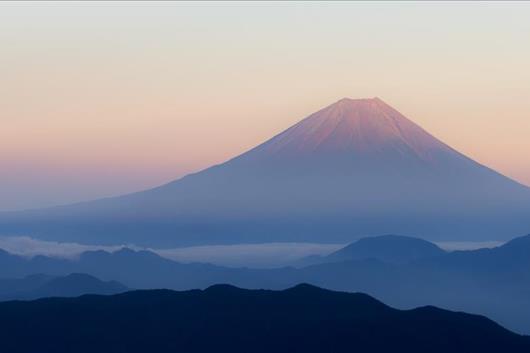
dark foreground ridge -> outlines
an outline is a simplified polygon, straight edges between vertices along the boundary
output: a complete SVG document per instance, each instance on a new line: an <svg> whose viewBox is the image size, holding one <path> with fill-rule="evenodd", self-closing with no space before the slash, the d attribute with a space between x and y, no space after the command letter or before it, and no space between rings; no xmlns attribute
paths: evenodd
<svg viewBox="0 0 530 353"><path fill-rule="evenodd" d="M152 352L237 352L386 352L478 352L530 352L530 338L512 333L485 317L447 311L431 307L402 311L391 308L367 295L334 292L304 284L282 291L246 290L227 285L217 285L204 290L177 292L166 290L135 291L111 296L88 295L76 298L55 298L24 302L0 302L0 351L13 353L50 352L58 353L67 352Z"/></svg>

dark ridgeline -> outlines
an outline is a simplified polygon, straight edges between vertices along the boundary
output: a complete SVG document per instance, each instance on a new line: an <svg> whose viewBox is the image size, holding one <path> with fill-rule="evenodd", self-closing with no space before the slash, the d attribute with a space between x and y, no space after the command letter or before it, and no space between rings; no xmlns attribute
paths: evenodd
<svg viewBox="0 0 530 353"><path fill-rule="evenodd" d="M334 256L321 258L317 264L300 268L290 267L264 270L239 268L228 268L207 264L184 264L165 259L151 252L125 249L112 254L102 251L86 252L76 261L54 259L40 256L30 260L0 252L0 278L23 277L37 272L61 277L72 273L86 273L104 280L116 280L130 288L144 289L165 288L182 290L207 287L217 283L228 283L246 288L284 289L302 282L309 283L330 289L367 293L394 307L407 308L428 305L485 315L511 330L530 334L530 245L530 236L517 238L497 248L444 253L433 244L429 247L421 240L414 241L406 237L386 236L359 241L341 251L342 261L337 261ZM412 243L419 245L416 252L400 251ZM389 249L395 249L399 259L387 257ZM366 244L359 248L354 244ZM369 249L365 253L359 249ZM350 249L357 249L353 254Z"/></svg>
<svg viewBox="0 0 530 353"><path fill-rule="evenodd" d="M111 296L85 296L67 299L63 298L42 299L30 302L0 302L0 351L14 353L52 352L57 353L106 353L125 352L129 353L202 352L258 353L365 352L443 353L452 352L482 353L495 352L526 353L530 351L530 338L512 333L484 317L441 310L433 307L425 307L407 311L395 310L366 295L332 292L308 285L301 285L279 292L260 290L245 290L226 285L217 285L202 291L175 292L166 290L137 291Z"/></svg>
<svg viewBox="0 0 530 353"><path fill-rule="evenodd" d="M32 234L41 239L83 242L93 244L137 244L151 247L206 244L252 243L283 241L350 242L362 235L395 233L413 235L432 240L498 240L510 234L523 234L530 229L530 189L466 157L437 139L378 98L370 99L343 99L320 110L264 143L228 161L156 188L124 196L41 210L0 214L0 232L4 234Z"/></svg>

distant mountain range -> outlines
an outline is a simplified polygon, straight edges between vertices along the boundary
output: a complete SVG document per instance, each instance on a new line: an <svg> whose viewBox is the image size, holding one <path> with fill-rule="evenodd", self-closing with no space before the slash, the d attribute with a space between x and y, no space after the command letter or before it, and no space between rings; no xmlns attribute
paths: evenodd
<svg viewBox="0 0 530 353"><path fill-rule="evenodd" d="M38 274L14 279L0 279L0 300L27 300L48 297L75 297L86 294L92 294L107 295L121 293L129 290L127 287L115 281L102 281L90 275L77 273L74 273L66 276L54 276Z"/></svg>
<svg viewBox="0 0 530 353"><path fill-rule="evenodd" d="M370 99L343 99L322 109L257 147L226 162L153 189L125 196L42 210L0 214L0 233L30 235L41 239L71 241L95 244L134 244L154 247L184 245L270 242L274 241L349 242L364 235L391 234L407 234L432 240L504 240L505 234L524 234L530 231L530 189L466 157L435 138L378 98Z"/></svg>
<svg viewBox="0 0 530 353"><path fill-rule="evenodd" d="M181 264L161 257L151 252L126 249L112 253L97 251L83 253L78 260L66 260L39 256L27 259L0 251L0 278L22 277L36 273L62 276L74 273L86 273L106 281L115 280L131 288L145 289L158 288L182 289L205 288L216 283L228 283L246 288L284 289L302 282L309 283L330 289L367 293L395 307L408 308L431 304L443 308L482 314L515 331L530 333L530 244L530 235L515 239L498 248L467 251L446 252L423 240L400 236L386 236L363 239L327 257L321 258L313 265L300 268L288 267L272 269L227 268L208 264Z"/></svg>
<svg viewBox="0 0 530 353"><path fill-rule="evenodd" d="M485 317L442 310L434 307L424 307L407 311L396 310L366 295L334 292L303 284L280 292L261 290L245 290L226 285L217 285L202 291L175 292L164 290L138 291L111 296L85 296L77 298L42 299L29 302L0 302L0 343L3 351L13 353L53 352L58 353L126 352L130 353L199 352L263 353L379 352L438 353L457 352L480 353L497 352L523 353L530 351L530 337L520 336L505 329Z"/></svg>

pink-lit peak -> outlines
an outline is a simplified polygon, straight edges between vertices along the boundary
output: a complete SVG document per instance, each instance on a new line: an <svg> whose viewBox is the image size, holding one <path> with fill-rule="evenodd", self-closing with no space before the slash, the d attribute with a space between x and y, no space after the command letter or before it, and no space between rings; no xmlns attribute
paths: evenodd
<svg viewBox="0 0 530 353"><path fill-rule="evenodd" d="M412 153L423 159L431 159L431 153L435 150L450 150L450 148L381 100L377 98L357 99L344 98L332 104L309 116L261 146L260 150L268 154L275 153L313 153L319 151L339 151L355 153L378 152L389 148L398 149L403 153Z"/></svg>

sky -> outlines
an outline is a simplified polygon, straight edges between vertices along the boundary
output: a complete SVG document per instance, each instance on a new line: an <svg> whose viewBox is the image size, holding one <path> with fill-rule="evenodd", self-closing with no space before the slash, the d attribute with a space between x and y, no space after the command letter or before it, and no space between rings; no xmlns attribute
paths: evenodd
<svg viewBox="0 0 530 353"><path fill-rule="evenodd" d="M59 2L1 2L0 13L0 210L35 208L118 195L155 186L228 159L268 139L313 112L344 97L360 98L377 96L455 149L529 186L530 182L530 3L382 2L371 3L295 2L285 3Z"/></svg>

